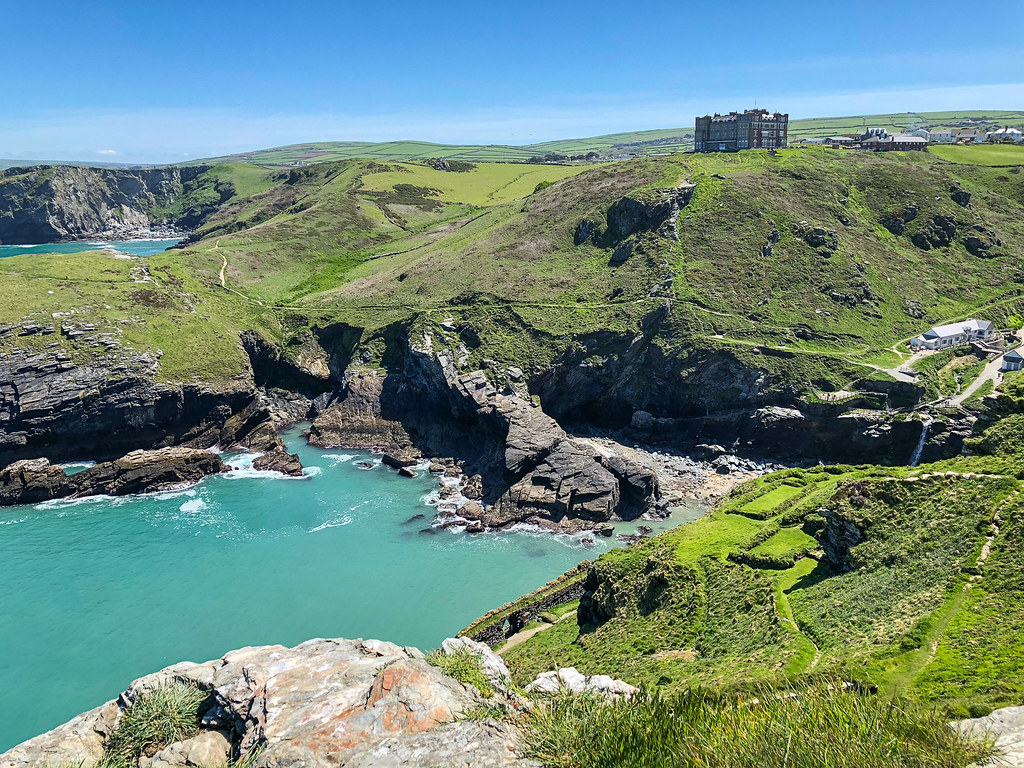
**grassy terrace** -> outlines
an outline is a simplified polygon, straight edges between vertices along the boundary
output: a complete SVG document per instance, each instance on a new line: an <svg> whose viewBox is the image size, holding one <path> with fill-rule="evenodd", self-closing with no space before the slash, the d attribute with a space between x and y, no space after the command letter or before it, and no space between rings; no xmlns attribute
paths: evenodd
<svg viewBox="0 0 1024 768"><path fill-rule="evenodd" d="M517 680L525 682L546 668L574 665L586 674L609 673L653 690L676 691L703 685L722 690L750 690L752 686L801 685L818 677L850 679L942 709L950 716L984 713L994 707L1019 704L1024 694L1024 671L1019 640L1024 532L1024 509L1020 504L1021 476L1016 456L1024 415L1001 420L973 445L979 455L916 468L834 467L783 471L743 484L703 519L622 550L606 553L590 566L597 589L582 600L578 620L564 620L504 654Z"/></svg>

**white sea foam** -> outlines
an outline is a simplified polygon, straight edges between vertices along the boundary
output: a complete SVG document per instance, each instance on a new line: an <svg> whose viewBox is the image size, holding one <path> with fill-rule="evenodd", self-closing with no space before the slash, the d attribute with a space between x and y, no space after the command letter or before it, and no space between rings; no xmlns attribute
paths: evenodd
<svg viewBox="0 0 1024 768"><path fill-rule="evenodd" d="M221 477L234 480L245 479L269 479L302 480L317 476L322 472L322 468L317 466L305 467L301 476L293 477L273 470L257 470L252 467L254 460L263 454L247 453L232 454L224 456L224 463L232 467L229 471L221 473Z"/></svg>
<svg viewBox="0 0 1024 768"><path fill-rule="evenodd" d="M195 497L196 491L194 487L156 493L151 496L157 500L162 501L183 497Z"/></svg>
<svg viewBox="0 0 1024 768"><path fill-rule="evenodd" d="M331 528L346 526L353 522L353 518L349 515L345 515L338 519L326 521L320 525L313 528L307 532L312 533Z"/></svg>
<svg viewBox="0 0 1024 768"><path fill-rule="evenodd" d="M131 497L115 497L107 495L97 495L78 498L68 499L55 499L47 501L34 505L34 508L38 510L69 509L80 506L101 503L107 503L114 504L121 503Z"/></svg>
<svg viewBox="0 0 1024 768"><path fill-rule="evenodd" d="M329 462L331 467L336 467L357 457L355 454L334 454L326 453L320 455Z"/></svg>
<svg viewBox="0 0 1024 768"><path fill-rule="evenodd" d="M206 509L208 505L202 498L194 498L185 502L179 507L179 511L185 513L197 513Z"/></svg>

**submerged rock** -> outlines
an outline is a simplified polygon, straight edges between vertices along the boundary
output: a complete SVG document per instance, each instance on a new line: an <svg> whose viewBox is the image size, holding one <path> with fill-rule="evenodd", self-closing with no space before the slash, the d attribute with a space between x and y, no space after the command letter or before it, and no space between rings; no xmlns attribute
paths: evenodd
<svg viewBox="0 0 1024 768"><path fill-rule="evenodd" d="M173 681L191 683L210 693L212 703L199 735L163 748L139 767L216 765L230 751L242 759L255 755L254 768L363 768L410 765L426 768L536 766L520 757L518 735L513 726L492 720L458 720L461 715L484 704L506 706L507 671L500 659L463 639L448 641L450 649L466 648L481 658L483 669L499 696L486 700L475 688L458 682L424 661L422 652L375 640L314 640L292 648L273 646L240 649L205 664L182 663L135 681L119 698L0 755L0 768L27 768L41 764L95 766L102 757L103 742L115 728L122 711L143 692Z"/></svg>

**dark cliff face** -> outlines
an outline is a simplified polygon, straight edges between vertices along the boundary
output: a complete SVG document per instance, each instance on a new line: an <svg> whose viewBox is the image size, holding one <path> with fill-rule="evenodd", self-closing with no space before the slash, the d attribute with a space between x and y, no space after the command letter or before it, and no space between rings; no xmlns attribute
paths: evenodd
<svg viewBox="0 0 1024 768"><path fill-rule="evenodd" d="M156 381L157 359L145 354L108 354L81 366L66 355L52 350L39 353L17 350L0 357L0 464L43 456L56 461L76 459L110 459L134 449L186 444L205 448L215 444L243 442L264 423L255 407L256 392L250 383L219 387L188 384L163 384ZM260 435L268 445L275 439L264 432Z"/></svg>
<svg viewBox="0 0 1024 768"><path fill-rule="evenodd" d="M125 238L188 231L198 226L235 192L232 187L202 177L208 167L161 168L141 170L118 170L63 166L41 166L29 168L14 168L0 172L0 244L29 244L59 242L94 237Z"/></svg>

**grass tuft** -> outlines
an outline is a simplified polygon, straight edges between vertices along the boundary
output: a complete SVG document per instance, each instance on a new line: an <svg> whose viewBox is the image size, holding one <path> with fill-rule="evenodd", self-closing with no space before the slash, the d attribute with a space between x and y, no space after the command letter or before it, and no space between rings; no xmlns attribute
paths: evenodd
<svg viewBox="0 0 1024 768"><path fill-rule="evenodd" d="M591 696L563 696L529 715L527 735L531 755L552 768L761 768L768 766L787 768L964 768L992 754L992 744L974 741L952 730L938 714L904 701L888 701L867 694L844 690L835 684L824 684L789 695L767 692L761 700L689 691L669 697L655 694L614 702Z"/></svg>
<svg viewBox="0 0 1024 768"><path fill-rule="evenodd" d="M189 738L197 733L204 704L209 697L208 693L191 684L174 682L143 693L137 700L124 710L116 728L106 746L105 763L110 766L133 765L143 756L151 756L169 744Z"/></svg>
<svg viewBox="0 0 1024 768"><path fill-rule="evenodd" d="M487 699L494 695L494 688L483 672L479 657L467 649L463 648L449 654L441 650L435 651L429 655L427 661L450 677L464 684L473 686Z"/></svg>

